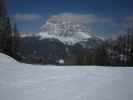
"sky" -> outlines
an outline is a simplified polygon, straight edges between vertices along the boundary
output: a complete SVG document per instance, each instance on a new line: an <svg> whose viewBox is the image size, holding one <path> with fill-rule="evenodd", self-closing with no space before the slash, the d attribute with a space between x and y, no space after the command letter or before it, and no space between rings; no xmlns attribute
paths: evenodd
<svg viewBox="0 0 133 100"><path fill-rule="evenodd" d="M72 20L72 22L74 18L83 22L88 24L88 29L90 32L98 34L98 35L106 37L113 36L120 33L124 28L128 27L132 24L133 20L133 0L8 0L8 12L11 17L17 24L18 29L22 32L33 32L35 33L40 31L40 27L45 24L48 19L54 16L61 18L65 17L69 17L72 16L73 18L69 20Z"/></svg>

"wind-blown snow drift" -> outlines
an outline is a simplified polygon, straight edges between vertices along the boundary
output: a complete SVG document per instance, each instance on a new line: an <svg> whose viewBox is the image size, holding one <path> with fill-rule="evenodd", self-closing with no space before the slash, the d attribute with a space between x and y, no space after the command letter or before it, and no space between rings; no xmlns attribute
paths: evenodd
<svg viewBox="0 0 133 100"><path fill-rule="evenodd" d="M18 63L12 59L11 60L8 56L1 54L0 55L0 99L3 100L133 100L133 68L115 68L107 67L85 66L63 66L44 66L30 65ZM12 64L8 63L12 61ZM7 60L7 62L4 61Z"/></svg>

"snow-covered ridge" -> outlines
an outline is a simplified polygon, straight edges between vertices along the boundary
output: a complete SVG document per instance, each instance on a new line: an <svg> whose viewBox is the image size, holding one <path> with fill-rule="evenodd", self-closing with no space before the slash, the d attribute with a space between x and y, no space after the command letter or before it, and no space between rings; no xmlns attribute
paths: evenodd
<svg viewBox="0 0 133 100"><path fill-rule="evenodd" d="M52 34L51 35L46 32L41 32L39 33L35 36L39 36L41 40L44 39L57 39L63 43L69 45L73 45L77 43L82 41L86 41L87 39L91 38L91 36L87 36L87 35L81 33L77 33L77 35L73 37L74 36L69 37L69 36L64 37L66 36L59 36Z"/></svg>
<svg viewBox="0 0 133 100"><path fill-rule="evenodd" d="M35 35L35 33L24 32L20 32L20 36L21 38L30 37L34 37Z"/></svg>

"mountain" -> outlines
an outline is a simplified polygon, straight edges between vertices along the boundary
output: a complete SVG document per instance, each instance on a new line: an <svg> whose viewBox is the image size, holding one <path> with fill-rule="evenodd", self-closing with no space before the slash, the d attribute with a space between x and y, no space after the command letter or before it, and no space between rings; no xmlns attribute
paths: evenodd
<svg viewBox="0 0 133 100"><path fill-rule="evenodd" d="M85 25L77 23L73 23L68 21L61 21L57 20L57 21L54 19L49 19L41 28L41 32L40 32L36 34L35 35L39 37L41 38L39 39L43 39L52 38L57 39L63 43L69 45L73 45L77 43L82 41L86 41L87 39L92 38L92 35L88 32L86 27L85 26Z"/></svg>
<svg viewBox="0 0 133 100"><path fill-rule="evenodd" d="M53 18L51 19L50 19L41 27L41 31L35 34L31 33L29 34L23 33L21 34L22 40L20 51L23 55L27 56L28 55L33 55L37 57L44 57L49 60L53 62L55 62L68 56L76 56L80 55L81 51L84 49L92 49L96 48L101 45L104 41L104 39L88 32L87 27L83 24L75 23L68 21L64 21L56 20Z"/></svg>
<svg viewBox="0 0 133 100"><path fill-rule="evenodd" d="M56 39L65 44L66 45L74 45L80 42L86 42L91 39L92 39L96 38L94 39L98 40L102 39L103 41L103 38L99 37L94 34L89 32L88 27L88 25L84 23L81 23L77 21L70 20L71 18L71 16L70 16L63 18L63 19L56 16L52 16L54 17L50 17L47 22L43 25L42 25L40 29L41 31L35 34L23 34L22 37L33 37L31 36L35 37L39 37L40 40L47 39Z"/></svg>

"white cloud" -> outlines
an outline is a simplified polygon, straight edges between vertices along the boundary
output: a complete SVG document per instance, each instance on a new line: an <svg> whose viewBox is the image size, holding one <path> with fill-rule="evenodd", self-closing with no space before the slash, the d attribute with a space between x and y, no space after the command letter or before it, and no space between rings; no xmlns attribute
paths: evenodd
<svg viewBox="0 0 133 100"><path fill-rule="evenodd" d="M24 13L19 13L17 14L16 14L12 17L16 20L21 21L29 21L36 20L41 18L42 17L36 14Z"/></svg>
<svg viewBox="0 0 133 100"><path fill-rule="evenodd" d="M97 16L93 14L82 14L68 13L64 13L56 15L50 17L49 20L50 21L55 21L55 20L60 22L61 21L69 21L75 23L87 24L98 23L109 23L112 21L110 19Z"/></svg>
<svg viewBox="0 0 133 100"><path fill-rule="evenodd" d="M129 16L128 16L123 19L122 24L122 28L127 29L128 28L132 28L133 26L133 15Z"/></svg>

